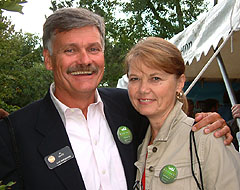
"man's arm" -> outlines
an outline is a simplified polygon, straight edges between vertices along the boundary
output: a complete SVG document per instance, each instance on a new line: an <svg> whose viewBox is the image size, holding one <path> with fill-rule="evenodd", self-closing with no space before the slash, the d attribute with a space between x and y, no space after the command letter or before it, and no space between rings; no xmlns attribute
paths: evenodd
<svg viewBox="0 0 240 190"><path fill-rule="evenodd" d="M204 130L205 133L207 134L214 131L214 136L216 137L220 137L225 135L226 139L224 140L224 144L227 145L228 145L232 142L233 138L231 134L230 128L227 125L225 121L219 114L215 112L211 113L210 112L208 113L197 113L195 116L195 121L197 122L192 128L193 131L199 130L199 129L208 125ZM217 130L218 128L219 130ZM216 129L217 131L215 131Z"/></svg>

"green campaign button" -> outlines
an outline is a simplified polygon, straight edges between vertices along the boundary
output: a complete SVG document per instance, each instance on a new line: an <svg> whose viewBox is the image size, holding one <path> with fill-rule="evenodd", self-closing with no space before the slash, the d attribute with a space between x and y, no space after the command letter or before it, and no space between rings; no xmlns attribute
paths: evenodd
<svg viewBox="0 0 240 190"><path fill-rule="evenodd" d="M118 138L120 141L121 142L124 144L128 144L131 143L133 138L131 130L127 127L125 126L120 126L117 131L117 134Z"/></svg>
<svg viewBox="0 0 240 190"><path fill-rule="evenodd" d="M159 177L160 177L160 179L163 183L168 184L172 183L176 180L178 173L177 168L173 165L167 165L165 166L161 169Z"/></svg>

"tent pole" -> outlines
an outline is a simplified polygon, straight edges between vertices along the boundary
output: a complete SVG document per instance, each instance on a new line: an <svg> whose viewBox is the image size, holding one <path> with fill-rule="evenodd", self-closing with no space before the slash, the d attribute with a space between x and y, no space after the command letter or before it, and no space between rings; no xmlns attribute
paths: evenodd
<svg viewBox="0 0 240 190"><path fill-rule="evenodd" d="M222 75L223 77L224 83L228 93L228 95L230 99L231 104L233 107L233 105L237 104L236 99L231 83L230 84L229 79L225 68L221 54L220 53L216 56L218 64ZM240 133L239 131L236 135L236 136L238 140L239 146L240 144ZM239 128L240 131L240 118L237 118L236 121ZM239 150L240 152L240 147Z"/></svg>
<svg viewBox="0 0 240 190"><path fill-rule="evenodd" d="M232 106L236 104L237 103L236 100L233 89L230 82L225 68L221 54L220 53L216 56L218 64L223 78L225 86L227 90L230 100Z"/></svg>
<svg viewBox="0 0 240 190"><path fill-rule="evenodd" d="M223 78L230 100L232 106L236 104L237 104L236 99L234 94L233 89L230 82L229 83L229 79L223 62L221 54L220 53L216 56L218 64L223 77ZM240 151L240 133L239 131L236 135L237 139L238 139L239 147L239 153ZM240 118L237 118L236 121L239 128L240 131ZM214 7L218 2L218 0L214 0Z"/></svg>
<svg viewBox="0 0 240 190"><path fill-rule="evenodd" d="M218 64L223 78L225 86L227 90L229 98L230 98L230 101L232 106L236 104L236 100L233 89L230 82L229 83L229 78L226 71L222 57L220 53L221 52L219 52L216 57L217 59ZM218 2L218 0L214 0L214 7ZM217 48L218 49L217 47L214 51L216 52ZM238 126L240 126L239 124Z"/></svg>

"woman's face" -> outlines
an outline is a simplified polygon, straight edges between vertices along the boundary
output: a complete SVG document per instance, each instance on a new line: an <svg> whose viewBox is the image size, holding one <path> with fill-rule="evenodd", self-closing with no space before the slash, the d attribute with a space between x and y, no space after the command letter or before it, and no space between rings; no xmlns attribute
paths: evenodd
<svg viewBox="0 0 240 190"><path fill-rule="evenodd" d="M129 64L129 70L128 74L129 78L128 90L130 99L133 105L137 111L143 115L147 116L149 119L159 117L164 118L167 116L174 106L176 98L176 93L181 91L184 85L185 80L185 76L181 74L180 78L176 78L175 74L169 74L162 70L157 70L156 68L152 68L145 66L143 62L135 62Z"/></svg>

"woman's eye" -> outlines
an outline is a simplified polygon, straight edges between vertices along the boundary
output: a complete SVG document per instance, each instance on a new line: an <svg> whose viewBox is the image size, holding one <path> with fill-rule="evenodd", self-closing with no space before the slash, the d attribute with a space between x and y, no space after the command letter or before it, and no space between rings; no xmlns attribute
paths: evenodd
<svg viewBox="0 0 240 190"><path fill-rule="evenodd" d="M129 78L129 81L135 81L140 80L136 77L132 77L134 78Z"/></svg>

